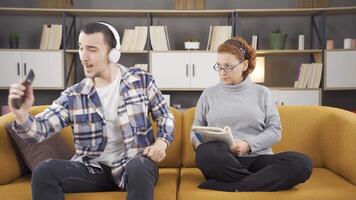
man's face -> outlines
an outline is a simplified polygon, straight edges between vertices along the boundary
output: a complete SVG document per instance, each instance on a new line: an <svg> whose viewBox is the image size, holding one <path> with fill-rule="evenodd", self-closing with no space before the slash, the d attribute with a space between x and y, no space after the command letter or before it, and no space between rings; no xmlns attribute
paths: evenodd
<svg viewBox="0 0 356 200"><path fill-rule="evenodd" d="M87 34L81 32L79 36L79 42L78 40L79 50L79 54L81 62L83 66L86 77L90 78L94 78L99 77L104 71L109 69L110 62L108 61L108 57L109 47L105 42L103 33L97 32L99 33Z"/></svg>

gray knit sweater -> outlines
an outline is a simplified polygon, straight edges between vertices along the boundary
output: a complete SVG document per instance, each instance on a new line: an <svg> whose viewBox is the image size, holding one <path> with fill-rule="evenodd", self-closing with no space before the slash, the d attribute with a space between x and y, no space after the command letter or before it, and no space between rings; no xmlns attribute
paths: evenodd
<svg viewBox="0 0 356 200"><path fill-rule="evenodd" d="M273 154L271 146L279 141L281 137L281 125L278 111L270 93L269 89L263 86L253 83L248 76L243 82L233 85L228 85L221 83L206 89L202 94L197 104L195 116L194 125L223 127L227 125L230 126L234 139L240 139L246 141L250 145L251 151L248 155L242 155L245 156L253 156L267 154ZM193 133L191 133L191 141L195 146L199 144L199 142Z"/></svg>

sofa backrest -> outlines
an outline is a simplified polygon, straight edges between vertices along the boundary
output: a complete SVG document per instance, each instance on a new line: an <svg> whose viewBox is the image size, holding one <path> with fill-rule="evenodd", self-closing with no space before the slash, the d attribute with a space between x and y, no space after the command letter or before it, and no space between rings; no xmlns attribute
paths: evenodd
<svg viewBox="0 0 356 200"><path fill-rule="evenodd" d="M181 165L181 146L182 120L182 116L181 112L176 109L171 107L170 110L173 114L175 119L175 128L174 133L173 133L175 138L172 144L168 147L167 151L167 155L165 159L157 165L160 167L180 167ZM74 148L72 130L70 126L67 127L61 131L62 136L64 136L65 141L69 144ZM41 111L43 111L46 106L38 106L40 107L35 107L31 109L37 111L33 113L38 113ZM152 125L155 136L157 136L157 123L151 120Z"/></svg>
<svg viewBox="0 0 356 200"><path fill-rule="evenodd" d="M191 129L194 119L195 112L195 108L190 108L183 113L183 119L182 140L182 166L185 167L196 167L195 160L195 152L192 145L190 141L190 137Z"/></svg>
<svg viewBox="0 0 356 200"><path fill-rule="evenodd" d="M343 177L347 180L356 185L356 118L356 114L341 109L333 108L327 108L328 113L325 122L322 127L322 133L320 139L321 158L324 166L332 171L337 174Z"/></svg>
<svg viewBox="0 0 356 200"><path fill-rule="evenodd" d="M322 125L322 121L326 118L324 110L317 106L280 106L278 109L280 114L282 127L282 137L281 141L272 147L274 152L291 151L295 151L305 153L312 159L314 167L323 167L319 145L320 133L320 126ZM195 153L190 142L190 132L193 121L194 120L195 108L191 108L183 114L183 138L182 143L183 145L182 149L183 155L182 161L183 167L195 167Z"/></svg>
<svg viewBox="0 0 356 200"><path fill-rule="evenodd" d="M13 121L13 115L10 113L1 117L0 132L0 156L1 160L6 160L7 165L0 165L0 185L5 184L18 177L22 175L26 168L23 168L24 163L25 164L17 152L15 147L9 135L6 134L5 125ZM173 114L175 119L175 125L174 136L175 138L172 144L168 147L167 152L167 156L163 161L159 163L159 167L181 167L181 150L182 116L181 112L174 108L170 108L170 110ZM72 132L71 126L66 126L60 133L69 147L74 151L73 137ZM41 106L33 106L30 110L31 115L35 115L45 110L49 105L43 105ZM157 135L157 130L156 123L152 122L153 126L154 134ZM10 168L7 166L13 166Z"/></svg>
<svg viewBox="0 0 356 200"><path fill-rule="evenodd" d="M173 135L174 133L174 140L172 144L170 144L166 152L167 156L166 157L163 161L158 164L159 167L181 167L181 162L182 154L181 150L182 142L182 113L176 109L171 107L170 110L173 114L175 119L175 129ZM157 124L153 121L152 124L155 135L157 135Z"/></svg>

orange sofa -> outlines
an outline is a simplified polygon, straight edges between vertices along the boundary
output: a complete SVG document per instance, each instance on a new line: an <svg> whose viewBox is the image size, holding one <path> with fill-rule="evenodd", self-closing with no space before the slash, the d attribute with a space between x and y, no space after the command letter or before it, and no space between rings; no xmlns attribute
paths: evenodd
<svg viewBox="0 0 356 200"><path fill-rule="evenodd" d="M279 111L283 128L281 142L272 147L275 152L291 150L308 154L313 161L314 167L312 176L307 182L289 190L276 192L240 192L232 193L199 189L198 184L205 179L196 167L194 160L195 154L189 141L190 129L193 121L195 109L191 108L183 113L171 107L176 121L175 140L168 150L166 159L160 165L160 177L155 190L155 199L170 200L177 199L181 200L218 199L230 200L234 199L245 200L257 199L262 200L276 200L280 199L297 200L356 200L356 115L350 112L334 108L315 106L280 106ZM31 200L30 174L21 174L22 161L15 149L14 145L3 126L13 120L12 114L0 117L0 200ZM65 194L65 200L112 200L125 199L126 192L93 192L91 193L73 193ZM72 145L71 129L67 126L61 133L68 144ZM36 106L30 111L34 114L44 110L46 106Z"/></svg>

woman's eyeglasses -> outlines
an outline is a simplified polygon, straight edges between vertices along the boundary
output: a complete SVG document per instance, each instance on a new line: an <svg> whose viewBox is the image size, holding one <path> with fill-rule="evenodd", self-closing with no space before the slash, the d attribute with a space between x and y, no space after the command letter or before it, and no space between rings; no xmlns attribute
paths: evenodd
<svg viewBox="0 0 356 200"><path fill-rule="evenodd" d="M221 70L224 70L224 72L228 73L232 72L234 68L238 66L245 61L241 61L243 62L239 62L238 64L234 65L224 64L226 65L219 65L217 62L213 67L213 69L218 72L221 72Z"/></svg>

